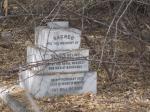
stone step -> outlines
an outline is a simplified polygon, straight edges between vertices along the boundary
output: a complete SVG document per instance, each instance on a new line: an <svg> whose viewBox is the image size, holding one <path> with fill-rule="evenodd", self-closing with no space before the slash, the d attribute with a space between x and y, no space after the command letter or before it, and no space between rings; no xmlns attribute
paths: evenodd
<svg viewBox="0 0 150 112"><path fill-rule="evenodd" d="M39 98L51 96L57 96L73 94L91 93L92 93L96 94L97 90L97 73L95 72L91 72L75 73L61 74L63 73L48 74L42 75L44 74L36 74L28 70L20 72L19 76L20 80L20 86L28 90L34 97Z"/></svg>
<svg viewBox="0 0 150 112"><path fill-rule="evenodd" d="M34 66L35 65L39 63L39 62L44 64L41 66L33 67L32 69L33 71L37 71L45 73L54 72L76 72L89 71L89 63L87 59L88 59L89 55L89 50L87 49L80 49L74 50L54 51L45 50L29 46L27 48L27 63ZM49 64L46 63L49 62Z"/></svg>

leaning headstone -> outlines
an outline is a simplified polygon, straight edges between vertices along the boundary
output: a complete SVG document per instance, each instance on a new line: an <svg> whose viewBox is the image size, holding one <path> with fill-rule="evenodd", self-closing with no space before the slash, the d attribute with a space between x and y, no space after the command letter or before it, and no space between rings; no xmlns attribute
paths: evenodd
<svg viewBox="0 0 150 112"><path fill-rule="evenodd" d="M95 72L88 72L89 70L89 64L88 60L89 56L89 50L87 49L80 48L81 38L81 31L77 29L73 28L69 28L69 23L64 21L62 22L51 22L47 23L47 26L40 26L35 29L35 47L28 46L27 49L27 62L28 66L32 69L28 70L20 69L21 71L19 75L20 81L20 85L24 88L28 90L32 95L38 98L44 97L47 96L55 96L73 94L78 94L90 92L95 94L97 91L97 73Z"/></svg>

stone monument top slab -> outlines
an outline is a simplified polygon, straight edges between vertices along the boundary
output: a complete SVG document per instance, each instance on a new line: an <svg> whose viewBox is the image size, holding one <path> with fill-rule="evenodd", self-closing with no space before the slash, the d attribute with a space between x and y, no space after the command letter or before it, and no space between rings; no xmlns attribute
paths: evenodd
<svg viewBox="0 0 150 112"><path fill-rule="evenodd" d="M35 29L35 45L41 47L47 48L51 50L66 50L79 49L81 41L81 31L77 29L73 28L69 28L68 22L52 22L48 23L48 26L40 26L36 28ZM62 23L64 24L59 24Z"/></svg>

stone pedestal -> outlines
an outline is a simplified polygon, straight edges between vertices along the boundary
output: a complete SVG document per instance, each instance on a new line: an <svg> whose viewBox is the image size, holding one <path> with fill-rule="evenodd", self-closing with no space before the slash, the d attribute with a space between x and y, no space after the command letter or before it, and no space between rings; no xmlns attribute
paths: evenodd
<svg viewBox="0 0 150 112"><path fill-rule="evenodd" d="M28 70L27 71L21 72L19 76L20 76L20 84L23 88L28 89L28 90L31 94L37 98L40 98L46 96L56 96L73 94L77 94L86 93L88 92L96 94L97 90L97 86L96 88L97 82L97 76L96 72L90 72L70 73L62 74L64 73L42 74L37 74L32 72Z"/></svg>

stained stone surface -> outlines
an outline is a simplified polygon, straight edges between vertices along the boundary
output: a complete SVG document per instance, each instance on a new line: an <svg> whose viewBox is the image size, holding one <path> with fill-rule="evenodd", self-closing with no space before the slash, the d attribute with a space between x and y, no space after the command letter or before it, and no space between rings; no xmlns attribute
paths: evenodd
<svg viewBox="0 0 150 112"><path fill-rule="evenodd" d="M37 98L41 98L47 96L56 96L72 94L78 94L90 92L92 93L96 93L97 91L97 76L96 72L90 72L78 73L60 74L53 74L37 75L32 72L27 70L28 71L25 71L21 72L19 76L21 84L20 82L20 84L21 86L29 90L29 92Z"/></svg>
<svg viewBox="0 0 150 112"><path fill-rule="evenodd" d="M48 27L44 26L40 26L35 29L35 45L43 48L47 48L51 50L65 50L70 49L68 50L77 49L80 47L81 39L81 31L77 29L73 28L57 29L52 29Z"/></svg>
<svg viewBox="0 0 150 112"><path fill-rule="evenodd" d="M47 25L49 28L57 29L60 28L69 28L69 22L67 21L55 21L53 22L48 22Z"/></svg>
<svg viewBox="0 0 150 112"><path fill-rule="evenodd" d="M35 66L32 70L34 71L38 71L42 73L57 72L76 72L89 71L89 63L87 59L88 59L89 55L89 50L87 49L79 49L70 51L70 50L57 51L53 51L45 50L33 47L28 46L27 49L27 63L32 65L41 62L43 63L43 65L36 67ZM48 64L44 64L45 62L49 62L47 61L51 62Z"/></svg>

